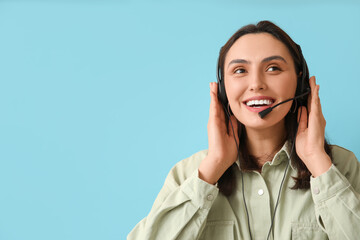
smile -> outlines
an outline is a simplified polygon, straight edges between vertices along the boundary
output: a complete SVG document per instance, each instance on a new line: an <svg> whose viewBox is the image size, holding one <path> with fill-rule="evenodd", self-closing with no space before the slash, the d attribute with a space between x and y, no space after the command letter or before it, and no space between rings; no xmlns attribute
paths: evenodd
<svg viewBox="0 0 360 240"><path fill-rule="evenodd" d="M267 96L255 96L250 98L249 98L242 102L246 107L249 111L258 113L270 107L275 103L275 99L271 97Z"/></svg>
<svg viewBox="0 0 360 240"><path fill-rule="evenodd" d="M273 100L267 99L262 99L260 100L254 100L246 101L245 104L250 107L256 107L260 108L258 107L268 106L272 104L273 104Z"/></svg>

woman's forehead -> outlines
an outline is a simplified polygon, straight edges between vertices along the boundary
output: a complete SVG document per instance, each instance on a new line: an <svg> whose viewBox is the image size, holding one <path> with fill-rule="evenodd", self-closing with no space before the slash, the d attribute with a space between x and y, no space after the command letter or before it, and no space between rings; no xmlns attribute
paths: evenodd
<svg viewBox="0 0 360 240"><path fill-rule="evenodd" d="M287 60L291 61L292 58L288 49L284 43L277 39L269 33L251 33L243 36L236 40L229 50L226 56L225 63L226 64L235 59L242 59L246 60L250 62L259 62L268 57L277 55L282 57Z"/></svg>

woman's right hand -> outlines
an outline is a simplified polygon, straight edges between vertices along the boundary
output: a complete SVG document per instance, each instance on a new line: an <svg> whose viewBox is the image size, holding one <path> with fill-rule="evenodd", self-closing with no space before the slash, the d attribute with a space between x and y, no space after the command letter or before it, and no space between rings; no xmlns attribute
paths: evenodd
<svg viewBox="0 0 360 240"><path fill-rule="evenodd" d="M207 156L202 161L199 167L199 178L211 184L215 184L223 174L237 159L237 147L235 142L231 125L229 120L229 133L227 133L227 128L225 122L225 115L224 110L217 96L218 92L218 83L214 82L210 82L210 94L211 98L209 114L209 119L207 127L208 131L208 143L209 147ZM237 143L239 143L238 134L238 128L237 121L234 115L231 115L230 119L232 122Z"/></svg>

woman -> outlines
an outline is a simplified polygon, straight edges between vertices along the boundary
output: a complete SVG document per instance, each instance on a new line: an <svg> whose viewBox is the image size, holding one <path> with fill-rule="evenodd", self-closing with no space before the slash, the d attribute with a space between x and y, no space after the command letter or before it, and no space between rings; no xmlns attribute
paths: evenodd
<svg viewBox="0 0 360 240"><path fill-rule="evenodd" d="M319 88L314 77L309 78L306 62L303 58L300 47L279 27L268 21L263 21L255 25L247 25L235 33L221 49L218 64L218 83L210 83L210 92L211 98L208 131L209 149L201 151L175 165L169 174L148 216L138 223L129 235L128 239L313 239L358 239L360 235L360 165L353 153L340 147L328 145L324 136L326 123L322 113L319 95ZM271 107L272 111L265 116L260 117L259 113Z"/></svg>

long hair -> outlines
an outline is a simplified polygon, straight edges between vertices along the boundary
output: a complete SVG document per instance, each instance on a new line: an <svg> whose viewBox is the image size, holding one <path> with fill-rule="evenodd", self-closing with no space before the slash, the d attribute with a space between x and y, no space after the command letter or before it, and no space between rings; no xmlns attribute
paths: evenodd
<svg viewBox="0 0 360 240"><path fill-rule="evenodd" d="M286 32L270 21L260 21L257 25L250 24L241 28L235 33L232 36L221 49L218 60L218 66L217 73L219 78L221 78L224 85L224 66L226 55L233 44L243 35L255 33L269 33L284 44L286 46L290 53L294 62L296 74L298 76L297 83L296 95L299 95L304 88L304 83L307 88L309 85L308 81L309 77L308 72L308 68L306 62L303 58L300 47L294 42ZM241 167L243 171L259 170L255 157L250 155L246 146L246 130L244 125L237 120L238 130ZM296 153L296 149L295 147L291 157L291 163L297 170L297 177L293 177L295 184L291 189L310 189L310 179L311 173L303 162ZM218 181L219 191L226 196L231 195L236 187L235 172L237 166L235 163L230 167L228 168ZM292 143L295 139L297 132L297 111L300 106L293 101L291 109L295 109L295 111L290 111L285 117L286 139L285 137L283 144L287 140ZM331 149L326 139L325 138L324 148L326 153L331 157ZM226 126L229 126L229 118L225 113ZM302 100L302 105L308 106L306 98ZM306 75L307 76L298 77L305 73L301 70L305 68L307 73ZM223 104L227 105L227 100ZM305 81L301 81L304 77Z"/></svg>

